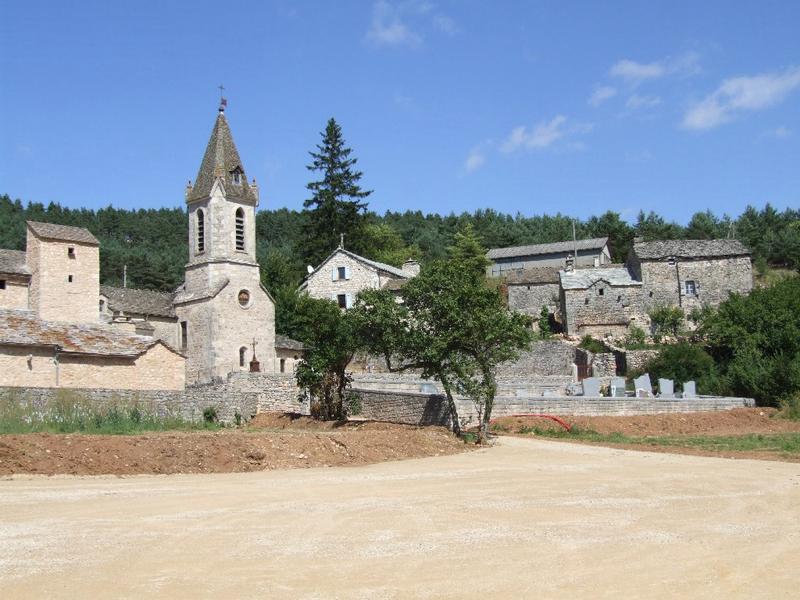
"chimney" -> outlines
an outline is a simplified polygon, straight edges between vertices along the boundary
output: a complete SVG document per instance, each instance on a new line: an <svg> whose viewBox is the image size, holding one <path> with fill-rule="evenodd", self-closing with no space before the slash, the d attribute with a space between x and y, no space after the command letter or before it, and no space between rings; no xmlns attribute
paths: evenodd
<svg viewBox="0 0 800 600"><path fill-rule="evenodd" d="M409 259L403 263L402 268L403 273L408 277L414 277L418 275L420 271L420 266L418 262L414 260Z"/></svg>
<svg viewBox="0 0 800 600"><path fill-rule="evenodd" d="M565 267L565 271L568 272L572 272L574 269L574 257L570 254L566 256Z"/></svg>

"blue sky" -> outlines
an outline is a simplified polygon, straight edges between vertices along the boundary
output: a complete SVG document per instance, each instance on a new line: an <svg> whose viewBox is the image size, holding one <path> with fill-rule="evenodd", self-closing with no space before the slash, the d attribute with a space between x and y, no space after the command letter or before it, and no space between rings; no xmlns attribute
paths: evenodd
<svg viewBox="0 0 800 600"><path fill-rule="evenodd" d="M220 82L226 87L227 115L248 175L259 181L262 208L301 208L310 174L305 167L328 117L335 116L360 163L373 211L416 209L444 213L487 208L526 215L561 212L583 218L612 209L631 219L642 208L684 223L698 209L738 215L747 204L800 207L800 2L503 2L465 1L211 2L45 2L0 0L0 192L28 200L91 208L182 206L185 181L194 179L216 114Z"/></svg>

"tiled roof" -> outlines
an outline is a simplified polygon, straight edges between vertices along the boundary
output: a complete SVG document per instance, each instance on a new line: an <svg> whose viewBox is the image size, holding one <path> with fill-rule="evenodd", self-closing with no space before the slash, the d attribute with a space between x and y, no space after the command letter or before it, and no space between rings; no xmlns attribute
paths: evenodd
<svg viewBox="0 0 800 600"><path fill-rule="evenodd" d="M565 252L572 252L577 245L578 251L585 250L600 250L608 243L608 237L600 238L577 240L577 242L569 241L531 245L491 249L487 252L487 256L490 260L504 258L511 258L540 255Z"/></svg>
<svg viewBox="0 0 800 600"><path fill-rule="evenodd" d="M27 225L38 237L48 239L75 242L94 245L99 245L99 241L85 228L41 222L27 221Z"/></svg>
<svg viewBox="0 0 800 600"><path fill-rule="evenodd" d="M60 352L97 355L135 357L143 353L156 343L164 343L157 339L118 331L106 326L91 324L76 324L46 321L39 319L32 311L0 310L0 345L15 345L45 347L60 346Z"/></svg>
<svg viewBox="0 0 800 600"><path fill-rule="evenodd" d="M154 291L128 288L119 288L101 285L100 293L108 298L108 306L113 311L163 317L175 317L173 306L173 294Z"/></svg>
<svg viewBox="0 0 800 600"><path fill-rule="evenodd" d="M533 268L529 269L511 271L501 274L505 279L507 284L511 285L518 284L557 284L559 281L559 268Z"/></svg>
<svg viewBox="0 0 800 600"><path fill-rule="evenodd" d="M623 266L616 266L612 268L599 267L595 268L583 268L572 271L559 271L561 287L566 290L571 289L587 289L599 281L606 281L612 286L641 286L642 282L634 279L628 269Z"/></svg>
<svg viewBox="0 0 800 600"><path fill-rule="evenodd" d="M249 185L244 172L244 168L225 117L221 110L218 115L193 187L187 200L200 200L209 196L215 182L218 178L222 178L228 199L233 199L239 198L251 204L256 204L256 197ZM232 171L238 168L242 172L240 184L233 184Z"/></svg>
<svg viewBox="0 0 800 600"><path fill-rule="evenodd" d="M185 283L178 287L175 293L173 304L182 304L214 297L227 286L230 280L225 278L207 289L199 292L186 292L185 287Z"/></svg>
<svg viewBox="0 0 800 600"><path fill-rule="evenodd" d="M304 346L301 342L279 334L275 334L275 348L294 350L303 350Z"/></svg>
<svg viewBox="0 0 800 600"><path fill-rule="evenodd" d="M29 275L30 273L26 265L26 252L14 250L0 249L0 273L24 275Z"/></svg>
<svg viewBox="0 0 800 600"><path fill-rule="evenodd" d="M700 258L750 255L749 251L740 241L733 239L715 239L711 240L670 240L639 242L634 242L634 252L641 259L657 259L670 257L681 258Z"/></svg>
<svg viewBox="0 0 800 600"><path fill-rule="evenodd" d="M408 279L390 279L385 284L382 289L393 291L397 291L401 289L407 283Z"/></svg>

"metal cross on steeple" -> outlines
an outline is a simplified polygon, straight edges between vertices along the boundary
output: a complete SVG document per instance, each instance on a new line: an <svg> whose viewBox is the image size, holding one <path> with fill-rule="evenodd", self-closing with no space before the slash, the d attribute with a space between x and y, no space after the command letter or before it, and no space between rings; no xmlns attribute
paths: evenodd
<svg viewBox="0 0 800 600"><path fill-rule="evenodd" d="M224 97L223 94L225 89L223 85L221 84L217 87L220 91L220 104L219 109L220 111L224 111L224 110L227 105L227 101Z"/></svg>

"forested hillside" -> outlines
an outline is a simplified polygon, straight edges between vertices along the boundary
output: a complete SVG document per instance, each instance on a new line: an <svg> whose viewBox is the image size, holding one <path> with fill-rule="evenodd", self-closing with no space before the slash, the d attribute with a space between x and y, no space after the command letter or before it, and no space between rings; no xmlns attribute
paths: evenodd
<svg viewBox="0 0 800 600"><path fill-rule="evenodd" d="M123 266L127 264L128 286L172 291L183 280L183 266L187 259L187 215L184 209L128 210L110 207L97 210L63 208L57 204L26 203L3 194L0 198L0 248L25 249L25 220L42 221L86 227L101 241L101 283L121 285ZM363 238L356 246L368 257L397 265L410 257L424 261L443 256L455 233L468 222L472 224L486 247L495 247L567 240L572 238L572 219L560 214L529 217L503 214L487 209L458 215L424 214L420 211L388 212L383 216L367 212ZM635 236L651 239L700 239L735 236L753 251L756 266L768 264L800 269L800 210L778 211L766 204L761 210L749 206L739 218L719 217L709 212L696 213L686 226L667 221L655 213L641 213L632 226L611 211L576 222L578 238L609 236L614 260L623 261ZM300 284L309 260L304 254L303 233L308 217L306 212L279 209L260 211L257 215L258 256L265 285L278 296Z"/></svg>

